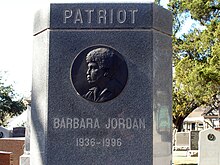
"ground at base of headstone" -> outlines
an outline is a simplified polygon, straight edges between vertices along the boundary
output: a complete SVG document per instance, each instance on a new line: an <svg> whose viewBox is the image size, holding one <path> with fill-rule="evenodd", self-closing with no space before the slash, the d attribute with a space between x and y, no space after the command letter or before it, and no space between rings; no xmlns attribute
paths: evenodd
<svg viewBox="0 0 220 165"><path fill-rule="evenodd" d="M198 165L198 156L188 156L188 151L173 151L173 165Z"/></svg>

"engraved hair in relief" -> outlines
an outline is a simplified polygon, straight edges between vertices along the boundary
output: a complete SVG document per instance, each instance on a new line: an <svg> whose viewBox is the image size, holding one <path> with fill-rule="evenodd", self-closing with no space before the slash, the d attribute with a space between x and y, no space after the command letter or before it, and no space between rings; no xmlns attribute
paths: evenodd
<svg viewBox="0 0 220 165"><path fill-rule="evenodd" d="M120 53L113 49L113 48L101 45L97 45L95 46L89 47L82 51L77 57L74 61L71 76L73 84L79 95L80 95L87 100L94 102L100 103L101 102L105 102L114 98L120 94L124 87L127 81L128 72L126 64L123 57Z"/></svg>
<svg viewBox="0 0 220 165"><path fill-rule="evenodd" d="M83 96L87 99L91 101L98 102L104 102L104 101L112 99L115 95L115 90L121 86L113 77L113 71L112 73L114 61L114 52L107 48L96 48L88 53L86 57L87 69L87 70L86 74L88 83L93 87L89 89L89 91Z"/></svg>
<svg viewBox="0 0 220 165"><path fill-rule="evenodd" d="M86 62L87 64L92 63L92 62L97 64L99 68L100 69L101 69L105 72L104 76L108 76L106 75L107 73L109 77L109 74L112 68L113 62L113 60L114 52L107 48L98 48L96 49L95 49L88 53L86 57Z"/></svg>

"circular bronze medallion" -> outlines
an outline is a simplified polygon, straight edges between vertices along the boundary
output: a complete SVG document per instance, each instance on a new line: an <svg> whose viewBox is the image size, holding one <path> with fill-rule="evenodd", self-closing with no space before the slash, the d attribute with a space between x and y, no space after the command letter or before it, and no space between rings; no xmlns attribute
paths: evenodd
<svg viewBox="0 0 220 165"><path fill-rule="evenodd" d="M90 101L95 102L105 102L111 100L120 94L126 84L128 75L128 71L126 63L122 55L111 47L100 45L96 46L92 46L87 48L80 52L74 60L72 64L71 71L71 79L74 87L78 94L84 98Z"/></svg>

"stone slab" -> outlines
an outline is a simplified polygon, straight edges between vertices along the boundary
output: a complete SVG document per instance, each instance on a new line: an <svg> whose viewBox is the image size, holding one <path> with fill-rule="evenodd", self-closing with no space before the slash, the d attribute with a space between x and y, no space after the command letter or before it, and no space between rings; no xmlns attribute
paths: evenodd
<svg viewBox="0 0 220 165"><path fill-rule="evenodd" d="M176 144L175 144L177 148L182 148L180 147L188 148L189 150L190 143L189 145L190 139L189 141L190 135L190 133L188 132L177 132L176 135Z"/></svg>
<svg viewBox="0 0 220 165"><path fill-rule="evenodd" d="M20 160L19 165L30 165L30 155L28 155L24 154L20 156Z"/></svg>
<svg viewBox="0 0 220 165"><path fill-rule="evenodd" d="M219 149L220 143L220 132L213 129L209 129L201 131L200 130L199 139L199 165L208 165L206 164L215 165L219 165L220 163L220 153Z"/></svg>
<svg viewBox="0 0 220 165"><path fill-rule="evenodd" d="M199 136L199 131L190 131L190 150L198 150L198 146Z"/></svg>

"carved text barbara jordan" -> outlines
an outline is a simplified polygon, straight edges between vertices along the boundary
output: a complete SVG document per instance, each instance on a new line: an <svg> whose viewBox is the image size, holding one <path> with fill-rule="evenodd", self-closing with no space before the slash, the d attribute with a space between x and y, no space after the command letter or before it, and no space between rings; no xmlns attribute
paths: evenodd
<svg viewBox="0 0 220 165"><path fill-rule="evenodd" d="M109 118L108 117L107 122L102 123L98 118L75 118L77 117L71 118L67 118L61 117L63 118L54 118L53 123L53 128L58 129L88 129L86 128L97 129L103 128L108 129L145 129L146 123L144 118Z"/></svg>

